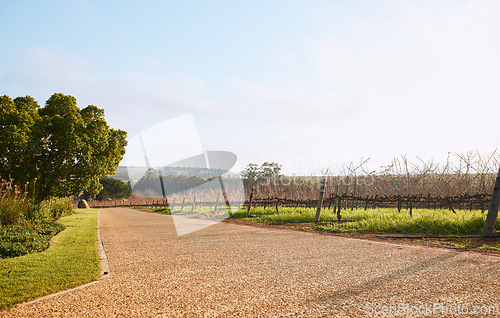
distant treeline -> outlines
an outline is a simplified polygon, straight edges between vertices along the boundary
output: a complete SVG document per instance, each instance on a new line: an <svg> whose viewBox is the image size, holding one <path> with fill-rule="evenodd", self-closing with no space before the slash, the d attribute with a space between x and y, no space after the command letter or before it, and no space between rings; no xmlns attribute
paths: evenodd
<svg viewBox="0 0 500 318"><path fill-rule="evenodd" d="M205 191L209 190L216 191L219 189L220 185L217 177L222 174L224 170L218 171L207 169L208 171L201 171L197 168L189 169L184 168L180 169L168 169L172 174L162 174L161 178L162 178L165 195L169 195L174 193L178 193L186 190L195 188L199 191ZM150 169L143 178L140 179L133 187L133 192L136 196L151 198L158 198L163 196L162 185L160 181L160 174L155 169ZM224 177L224 184L230 188L238 185L241 180L235 177ZM189 175L189 172L204 172L200 175Z"/></svg>
<svg viewBox="0 0 500 318"><path fill-rule="evenodd" d="M164 176L174 176L197 177L201 178L206 179L214 177L221 175L225 173L232 176L236 176L237 174L220 169L199 168L193 167L170 167L166 166L168 167L155 168L156 171ZM120 166L112 177L118 179L122 181L135 180L139 180L147 176L148 168L144 167L128 167Z"/></svg>

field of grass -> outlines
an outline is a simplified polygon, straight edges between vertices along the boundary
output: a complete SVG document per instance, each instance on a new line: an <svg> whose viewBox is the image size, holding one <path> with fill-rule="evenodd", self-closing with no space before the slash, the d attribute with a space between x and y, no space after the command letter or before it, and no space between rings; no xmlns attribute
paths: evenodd
<svg viewBox="0 0 500 318"><path fill-rule="evenodd" d="M61 218L56 222L63 225L67 228L51 239L49 248L42 252L0 260L0 309L4 309L12 306L17 303L29 300L52 293L81 285L98 279L100 274L100 268L97 244L97 209L76 210L74 214Z"/></svg>
<svg viewBox="0 0 500 318"><path fill-rule="evenodd" d="M484 224L485 214L478 210L456 210L457 214L445 209L436 210L420 209L414 209L412 217L405 209L400 212L396 209L388 208L378 209L358 209L342 211L342 222L337 222L336 213L331 209L322 209L320 223L309 225L312 229L336 233L373 233L380 234L387 233L412 234L455 235L480 235ZM252 218L245 218L246 211L242 209L232 217L248 222L271 224L296 223L313 223L316 209L312 208L290 208L280 207L278 215L274 207L265 208L260 207L251 209ZM500 228L500 220L497 220L497 228Z"/></svg>

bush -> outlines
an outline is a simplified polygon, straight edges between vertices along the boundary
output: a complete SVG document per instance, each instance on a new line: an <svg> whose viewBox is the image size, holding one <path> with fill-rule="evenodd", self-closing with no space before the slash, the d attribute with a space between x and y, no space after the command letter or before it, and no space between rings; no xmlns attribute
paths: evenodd
<svg viewBox="0 0 500 318"><path fill-rule="evenodd" d="M63 226L50 220L56 219L73 213L73 207L69 198L57 198L48 200L41 203L37 203L28 199L27 194L11 184L13 183L0 180L0 258L20 256L25 254L43 251L48 247L50 238L65 228Z"/></svg>
<svg viewBox="0 0 500 318"><path fill-rule="evenodd" d="M0 258L20 256L31 253L39 252L44 250L48 247L50 238L65 228L65 226L51 221L36 221L22 226L16 225L0 226Z"/></svg>
<svg viewBox="0 0 500 318"><path fill-rule="evenodd" d="M0 225L12 225L20 223L24 219L26 211L27 205L27 201L25 195L21 195L19 190L16 187L12 186L11 182L3 182L3 180L0 184Z"/></svg>
<svg viewBox="0 0 500 318"><path fill-rule="evenodd" d="M73 214L73 206L71 200L68 198L54 198L41 202L41 209L45 209L49 212L42 212L48 214L50 218L55 219L72 214Z"/></svg>
<svg viewBox="0 0 500 318"><path fill-rule="evenodd" d="M28 202L26 210L25 215L26 220L30 221L37 220L47 220L51 218L51 213L48 205L38 204L31 201L29 202Z"/></svg>

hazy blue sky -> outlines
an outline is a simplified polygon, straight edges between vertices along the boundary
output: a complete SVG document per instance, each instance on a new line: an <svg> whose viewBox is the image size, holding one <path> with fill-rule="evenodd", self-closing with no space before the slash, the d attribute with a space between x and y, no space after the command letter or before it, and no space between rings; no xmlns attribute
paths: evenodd
<svg viewBox="0 0 500 318"><path fill-rule="evenodd" d="M243 167L250 162L276 161L282 163L286 173L305 173L370 156L374 162L388 162L392 157L404 154L426 158L443 158L448 151L480 150L488 153L497 148L500 137L500 1L490 1L313 1L76 1L0 1L0 93L13 97L31 95L43 105L52 93L59 92L75 96L80 107L93 104L105 109L107 119L112 127L127 130L130 136L162 121L190 113L194 116L204 148L208 150L228 150L237 154Z"/></svg>

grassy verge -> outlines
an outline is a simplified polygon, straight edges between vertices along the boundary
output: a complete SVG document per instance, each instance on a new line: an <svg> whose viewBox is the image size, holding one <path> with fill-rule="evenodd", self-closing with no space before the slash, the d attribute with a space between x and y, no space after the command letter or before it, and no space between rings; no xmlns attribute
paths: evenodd
<svg viewBox="0 0 500 318"><path fill-rule="evenodd" d="M454 238L431 238L413 239L408 241L419 242L429 245L440 246L463 249L472 249L486 251L491 251L500 252L500 239L491 238L487 239L481 238L471 238L458 237Z"/></svg>
<svg viewBox="0 0 500 318"><path fill-rule="evenodd" d="M203 206L197 206L192 211L191 207L186 206L182 211L179 207L175 207L173 211L168 207L161 207L139 206L133 206L130 208L145 211L158 212L167 215L171 215L184 216L190 218L200 218L207 219L205 218L218 219L223 219L227 218L227 211L225 205L217 207L219 208L215 212L213 207Z"/></svg>
<svg viewBox="0 0 500 318"><path fill-rule="evenodd" d="M162 214L168 215L172 215L171 214L170 208L166 207L153 207L155 208L148 206L132 206L129 208L145 211L158 212Z"/></svg>
<svg viewBox="0 0 500 318"><path fill-rule="evenodd" d="M63 225L67 228L51 239L49 248L42 252L18 257L0 260L0 309L4 309L12 306L17 303L29 300L58 291L78 286L99 278L100 272L99 256L96 242L97 238L97 209L92 209L74 211L75 214L61 218L57 222Z"/></svg>
<svg viewBox="0 0 500 318"><path fill-rule="evenodd" d="M500 251L500 244L498 239L487 240L479 238L463 238L459 236L481 235L484 223L485 214L478 210L458 210L454 213L445 209L440 210L414 209L412 217L405 209L400 212L395 209L365 209L342 210L342 222L337 221L336 213L331 209L322 209L320 223L314 224L315 208L290 208L280 207L278 215L274 207L266 208L259 207L251 210L252 218L246 218L246 210L241 210L233 215L233 219L244 222L285 225L300 229L351 235L385 234L414 235L426 236L430 235L437 236L458 236L455 238L437 238L415 239L414 241L431 244L444 245L451 247ZM500 218L497 222L497 229L500 229ZM496 234L500 234L498 230Z"/></svg>

